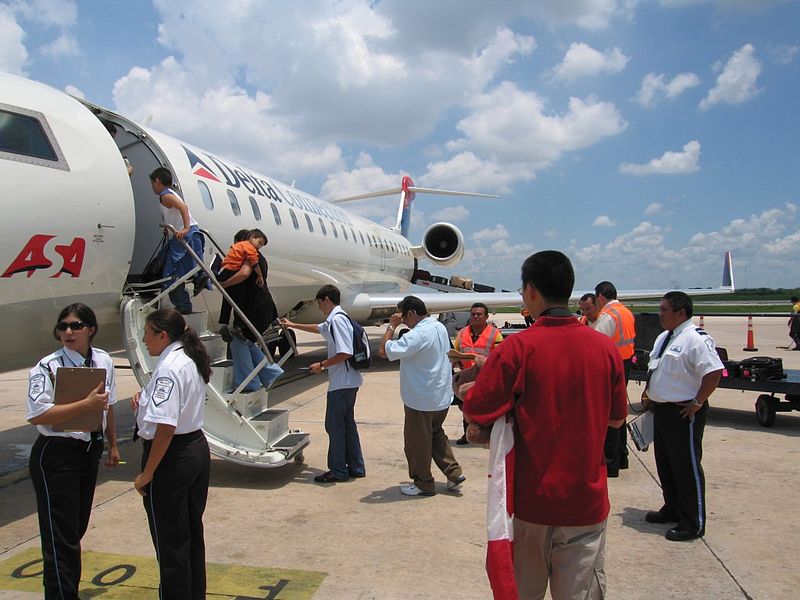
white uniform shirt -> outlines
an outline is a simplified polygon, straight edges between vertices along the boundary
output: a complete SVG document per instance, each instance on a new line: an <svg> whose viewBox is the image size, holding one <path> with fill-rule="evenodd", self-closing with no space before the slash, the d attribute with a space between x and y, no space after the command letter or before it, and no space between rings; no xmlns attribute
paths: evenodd
<svg viewBox="0 0 800 600"><path fill-rule="evenodd" d="M171 207L167 207L160 203L160 195L159 197L159 201L163 222L172 226L178 231L184 228L183 219L179 210ZM167 188L166 192L171 193L176 196L179 200L183 201L180 195L172 188ZM189 226L198 225L189 212Z"/></svg>
<svg viewBox="0 0 800 600"><path fill-rule="evenodd" d="M690 318L676 328L661 356L655 357L669 331L664 331L656 338L651 355L649 367L652 371L647 388L647 394L654 402L683 402L694 399L705 375L724 368L716 350L714 340L707 334L698 332Z"/></svg>
<svg viewBox="0 0 800 600"><path fill-rule="evenodd" d="M30 372L27 404L28 408L26 419L30 420L45 413L54 406L54 384L58 368L65 367L84 367L84 358L77 352L64 347L43 358ZM109 392L108 405L116 404L116 394L113 362L108 353L98 348L91 348L92 367L106 369L105 389ZM66 432L54 431L52 425L41 425L35 425L40 434L50 436L69 437L89 442L91 437L89 432ZM104 410L102 426L104 432L106 427L106 413Z"/></svg>
<svg viewBox="0 0 800 600"><path fill-rule="evenodd" d="M182 342L176 341L167 346L160 356L149 383L141 392L137 414L138 435L144 439L153 440L158 423L176 426L175 435L190 433L202 428L203 423L206 386L194 362L182 349Z"/></svg>
<svg viewBox="0 0 800 600"><path fill-rule="evenodd" d="M401 397L405 405L413 409L427 412L444 410L451 404L453 396L452 387L452 369L447 353L450 348L450 342L445 326L431 317L426 317L400 339L388 341L385 346L386 357L391 361L400 359L400 387Z"/></svg>
<svg viewBox="0 0 800 600"><path fill-rule="evenodd" d="M613 337L616 326L616 321L609 314L601 312L593 325L589 325L594 329L602 333L609 337ZM619 300L610 300L606 305L620 304Z"/></svg>
<svg viewBox="0 0 800 600"><path fill-rule="evenodd" d="M343 309L337 304L323 323L318 324L318 329L327 342L327 355L330 359L339 353L353 354L353 329ZM329 378L328 392L342 389L359 388L363 382L363 376L346 361L344 362L332 365L328 368Z"/></svg>

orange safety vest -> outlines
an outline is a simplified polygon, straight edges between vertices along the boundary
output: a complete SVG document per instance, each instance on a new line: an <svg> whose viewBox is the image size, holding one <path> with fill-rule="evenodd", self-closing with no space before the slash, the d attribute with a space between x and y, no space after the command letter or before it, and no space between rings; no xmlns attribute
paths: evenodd
<svg viewBox="0 0 800 600"><path fill-rule="evenodd" d="M477 340L473 344L470 326L468 325L463 328L459 334L460 340L459 346L462 353L472 353L487 356L495 345L495 340L498 332L497 328L491 325L487 325ZM461 363L462 369L467 369L473 366L474 361L462 360Z"/></svg>
<svg viewBox="0 0 800 600"><path fill-rule="evenodd" d="M635 329L635 319L633 313L626 307L622 303L607 303L600 312L603 314L608 314L614 321L614 330L611 338L617 347L623 360L631 359L634 353Z"/></svg>

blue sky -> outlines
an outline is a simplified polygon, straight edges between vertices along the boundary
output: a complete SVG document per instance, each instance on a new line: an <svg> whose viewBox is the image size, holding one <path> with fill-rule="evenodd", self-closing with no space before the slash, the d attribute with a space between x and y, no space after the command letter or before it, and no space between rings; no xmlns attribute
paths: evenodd
<svg viewBox="0 0 800 600"><path fill-rule="evenodd" d="M719 285L724 250L732 249L738 286L794 287L800 284L797 252L800 247L800 151L800 2L787 0L544 0L536 2L387 0L368 2L352 0L295 2L182 0L130 1L0 0L0 70L26 75L141 120L150 117L154 127L327 199L398 186L402 175L410 174L418 185L501 194L496 200L417 196L410 238L415 244L428 224L448 219L464 231L468 251L460 266L432 271L472 276L478 281L516 290L521 260L536 250L558 248L574 259L578 289L608 278L622 288ZM397 199L353 203L348 207L376 221L392 225Z"/></svg>

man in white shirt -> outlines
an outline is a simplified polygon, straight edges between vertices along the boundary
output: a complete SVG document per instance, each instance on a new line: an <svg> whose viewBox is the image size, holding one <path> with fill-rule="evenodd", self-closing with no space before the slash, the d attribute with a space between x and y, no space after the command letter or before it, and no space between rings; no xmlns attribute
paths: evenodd
<svg viewBox="0 0 800 600"><path fill-rule="evenodd" d="M452 381L451 366L446 354L451 346L446 328L438 321L429 316L424 302L417 297L407 296L398 305L398 311L390 317L390 323L381 341L379 354L391 360L400 360L400 389L405 411L404 434L404 448L412 483L401 487L401 493L411 496L430 496L435 494L435 486L431 468L431 458L448 478L448 491L459 487L466 479L454 456L447 437L442 427L452 400ZM411 328L399 340L392 340L395 328L402 323Z"/></svg>
<svg viewBox="0 0 800 600"><path fill-rule="evenodd" d="M642 399L643 405L654 411L654 444L656 464L665 505L659 510L648 512L644 519L651 523L678 523L664 535L669 541L690 541L701 537L705 534L706 516L704 472L701 465L703 432L708 411L708 398L718 385L723 371L723 365L716 351L714 340L703 329L695 328L692 322L693 308L691 298L683 292L675 291L666 293L661 301L659 311L660 322L665 331L656 338L650 357L648 380Z"/></svg>
<svg viewBox="0 0 800 600"><path fill-rule="evenodd" d="M325 429L329 436L328 471L313 478L318 483L330 483L347 481L351 477L360 478L365 476L365 466L354 414L354 407L358 390L363 381L361 374L348 364L348 360L353 354L353 328L345 311L339 306L341 298L340 290L332 285L324 285L316 294L317 305L327 320L318 324L297 324L285 319L280 320L284 326L322 335L327 341L327 359L310 365L311 373L329 372L329 378L325 422Z"/></svg>

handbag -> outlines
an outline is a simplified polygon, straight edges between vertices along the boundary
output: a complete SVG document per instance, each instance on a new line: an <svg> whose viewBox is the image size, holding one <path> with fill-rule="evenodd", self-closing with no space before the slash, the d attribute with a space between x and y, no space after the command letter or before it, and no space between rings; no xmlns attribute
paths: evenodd
<svg viewBox="0 0 800 600"><path fill-rule="evenodd" d="M631 437L636 447L640 451L647 451L648 447L654 440L654 416L653 412L648 410L642 413L626 424Z"/></svg>
<svg viewBox="0 0 800 600"><path fill-rule="evenodd" d="M167 236L163 235L143 270L141 274L141 283L147 283L161 279L164 265L165 254L167 246Z"/></svg>

